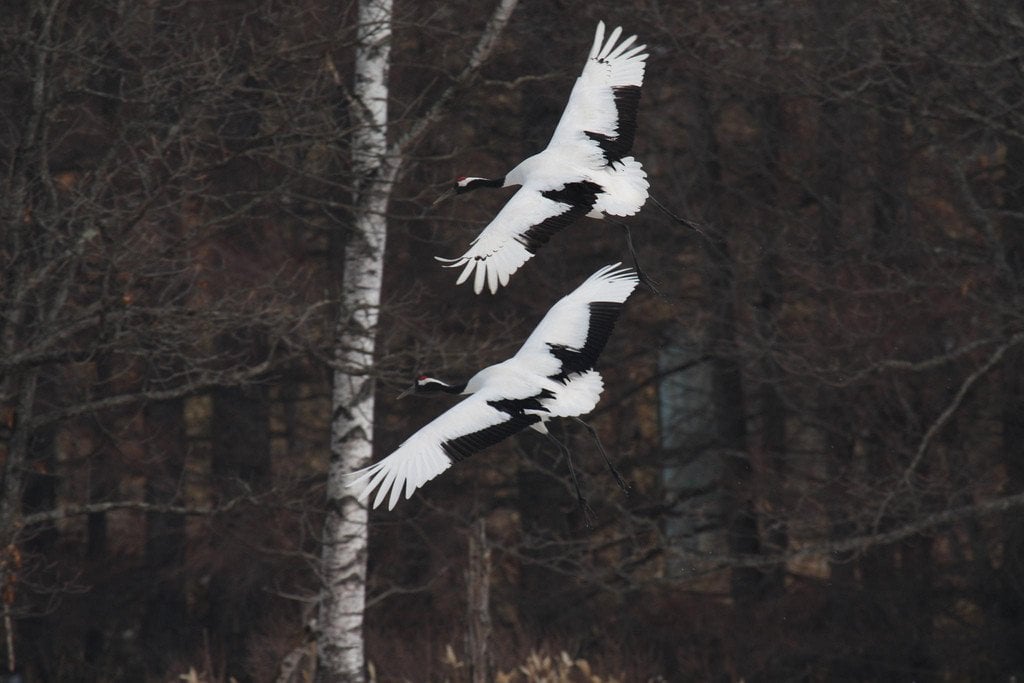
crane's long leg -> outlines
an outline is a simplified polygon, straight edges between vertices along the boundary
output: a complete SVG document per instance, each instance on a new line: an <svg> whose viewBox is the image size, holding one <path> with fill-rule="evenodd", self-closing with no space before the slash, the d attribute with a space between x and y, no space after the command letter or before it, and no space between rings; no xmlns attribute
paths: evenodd
<svg viewBox="0 0 1024 683"><path fill-rule="evenodd" d="M721 248L718 242L711 237L705 229L707 227L713 232L713 226L708 226L679 216L670 210L654 197L649 195L649 199L665 214L670 218L675 221L690 228L703 238L706 245L722 255Z"/></svg>
<svg viewBox="0 0 1024 683"><path fill-rule="evenodd" d="M661 211L674 220L692 229L706 238L707 236L704 232L702 226L698 223L689 219L683 218L677 215L671 211L655 198L649 195L649 198Z"/></svg>
<svg viewBox="0 0 1024 683"><path fill-rule="evenodd" d="M634 267L637 273L639 280L644 284L655 294L660 295L661 293L657 287L657 281L646 274L640 266L636 250L632 241L630 229L625 223L617 222L618 225L623 228L626 237L627 245L634 263Z"/></svg>
<svg viewBox="0 0 1024 683"><path fill-rule="evenodd" d="M628 495L629 489L622 476L612 463L605 450L595 428L585 421L578 417L574 417L575 420L588 430L594 439L603 458L618 486Z"/></svg>
<svg viewBox="0 0 1024 683"><path fill-rule="evenodd" d="M566 458L571 476L577 495L579 504L584 517L584 520L588 528L593 528L593 521L595 514L584 496L574 467L569 449L557 439L554 435L549 432L545 432L548 437L559 449Z"/></svg>

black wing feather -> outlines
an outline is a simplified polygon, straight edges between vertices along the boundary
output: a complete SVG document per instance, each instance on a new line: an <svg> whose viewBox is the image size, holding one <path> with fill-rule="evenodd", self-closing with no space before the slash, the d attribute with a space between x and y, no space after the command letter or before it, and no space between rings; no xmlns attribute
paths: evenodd
<svg viewBox="0 0 1024 683"><path fill-rule="evenodd" d="M563 383L569 375L593 369L611 334L622 308L622 304L613 302L590 302L589 307L589 318L587 335L584 345L578 349L559 344L548 344L551 352L561 363L561 371L550 378Z"/></svg>
<svg viewBox="0 0 1024 683"><path fill-rule="evenodd" d="M603 191L601 185L588 181L579 181L565 184L561 189L542 191L542 196L552 201L569 205L568 209L562 213L551 217L536 225L532 226L517 238L531 254L535 254L540 247L547 243L552 235L590 212L596 202L597 195Z"/></svg>
<svg viewBox="0 0 1024 683"><path fill-rule="evenodd" d="M641 87L633 85L626 86L616 86L612 88L617 117L616 136L612 136L585 130L585 134L599 145L609 165L621 160L630 152L634 142L637 126L637 117L641 92Z"/></svg>
<svg viewBox="0 0 1024 683"><path fill-rule="evenodd" d="M547 390L543 390L534 396L522 399L500 399L486 402L491 406L509 415L509 419L504 422L442 442L441 447L453 461L458 462L520 431L541 420L541 416L534 414L526 414L524 410L546 410L539 401L554 395Z"/></svg>

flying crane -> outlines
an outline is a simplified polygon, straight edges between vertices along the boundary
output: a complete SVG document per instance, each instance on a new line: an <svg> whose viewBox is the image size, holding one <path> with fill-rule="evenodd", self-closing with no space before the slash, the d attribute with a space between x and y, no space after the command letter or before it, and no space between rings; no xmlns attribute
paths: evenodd
<svg viewBox="0 0 1024 683"><path fill-rule="evenodd" d="M405 498L456 463L528 427L547 435L566 456L581 507L588 512L567 448L548 432L546 423L556 417L573 417L597 438L595 429L578 418L594 409L603 390L603 379L594 366L613 329L623 304L639 282L636 272L617 263L600 269L572 292L553 305L516 354L507 360L480 370L467 381L455 385L429 376L420 376L406 393L431 394L443 393L468 396L408 438L397 450L373 465L352 473L348 486L360 488L358 498L365 501L376 490L372 507L377 507L386 499L391 510L405 492ZM598 442L600 450L620 487L625 488L625 484Z"/></svg>
<svg viewBox="0 0 1024 683"><path fill-rule="evenodd" d="M456 284L465 282L475 273L473 289L478 295L486 284L493 295L552 235L582 217L629 216L638 212L648 198L648 180L640 162L628 154L633 145L640 94L648 54L644 45L634 46L635 35L618 42L622 27L615 28L605 41L605 24L599 21L591 51L581 75L577 79L560 120L546 148L518 164L504 176L497 178L461 177L435 204L453 193L460 194L486 187L495 188L521 186L477 237L463 256L454 259L436 258L448 267L463 267ZM636 264L636 254L627 226L619 224L626 229L627 243ZM637 268L639 278L653 288L653 283Z"/></svg>

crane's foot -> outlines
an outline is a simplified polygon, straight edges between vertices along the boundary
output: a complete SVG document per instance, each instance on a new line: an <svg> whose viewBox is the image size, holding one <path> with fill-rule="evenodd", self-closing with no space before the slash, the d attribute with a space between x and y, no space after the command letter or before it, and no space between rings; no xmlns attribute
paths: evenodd
<svg viewBox="0 0 1024 683"><path fill-rule="evenodd" d="M616 483L623 492L624 494L628 496L630 492L629 486L616 468L609 463L609 469Z"/></svg>
<svg viewBox="0 0 1024 683"><path fill-rule="evenodd" d="M631 237L631 232L628 226L624 223L618 221L618 225L623 228L625 235L628 249L633 260L634 268L640 282L650 289L651 292L659 296L663 296L658 288L659 282L646 274L640 265L637 253Z"/></svg>
<svg viewBox="0 0 1024 683"><path fill-rule="evenodd" d="M593 529L596 522L596 514L588 502L584 497L580 496L578 499L581 513L583 517L584 523L588 529Z"/></svg>
<svg viewBox="0 0 1024 683"><path fill-rule="evenodd" d="M663 297L665 296L658 287L660 283L659 281L649 276L640 268L638 263L634 261L634 265L639 281L649 289L654 295Z"/></svg>
<svg viewBox="0 0 1024 683"><path fill-rule="evenodd" d="M617 484L624 493L629 494L629 487L622 476L617 469L612 463L594 427L576 415L575 421L582 425L590 433L594 440L603 459Z"/></svg>

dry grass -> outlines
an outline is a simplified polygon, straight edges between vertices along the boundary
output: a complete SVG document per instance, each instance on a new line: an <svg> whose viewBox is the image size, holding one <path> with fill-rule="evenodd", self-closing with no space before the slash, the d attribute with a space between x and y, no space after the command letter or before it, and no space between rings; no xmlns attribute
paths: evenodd
<svg viewBox="0 0 1024 683"><path fill-rule="evenodd" d="M510 670L496 672L494 678L495 683L621 683L622 678L612 676L604 677L593 672L589 663L583 659L573 659L564 649L557 657L533 651L527 656L526 661ZM445 683L458 683L469 680L469 665L458 657L451 645L447 645L443 662L451 669L452 676Z"/></svg>

